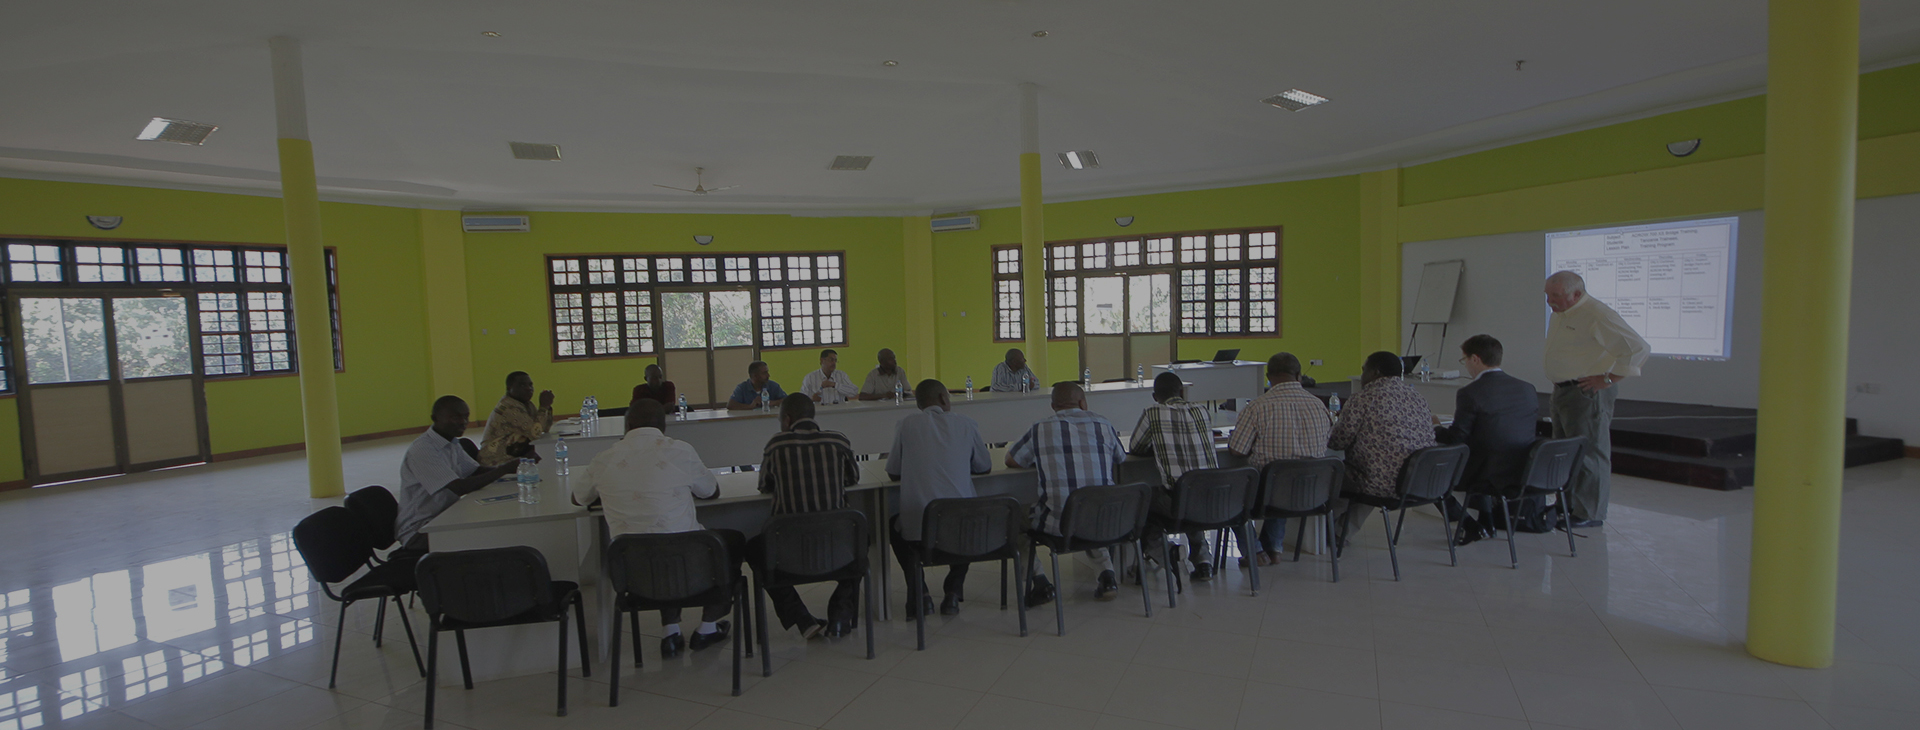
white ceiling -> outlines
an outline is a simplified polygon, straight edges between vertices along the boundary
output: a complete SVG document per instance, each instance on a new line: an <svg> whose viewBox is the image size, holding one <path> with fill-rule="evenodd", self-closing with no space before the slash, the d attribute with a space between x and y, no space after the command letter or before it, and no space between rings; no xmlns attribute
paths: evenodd
<svg viewBox="0 0 1920 730"><path fill-rule="evenodd" d="M278 189L267 37L287 33L304 42L312 135L324 197L452 208L753 211L822 214L958 210L1017 202L1018 82L1039 83L1048 200L1208 187L1381 169L1662 110L1755 93L1765 85L1764 0L1214 2L1154 0L714 0L673 4L599 1L141 0L19 2L0 5L0 175L269 193ZM1863 0L1863 64L1920 60L1920 2ZM221 125L203 147L134 141L133 136L154 115ZM1294 86L1330 97L1333 103L1294 114L1257 101ZM558 163L513 160L507 141L559 143L566 159ZM1054 151L1095 149L1103 167L1070 173L1053 160ZM743 186L701 198L654 187L655 183L691 188L694 166L707 168L707 186ZM874 155L868 172L828 171L833 156Z"/></svg>

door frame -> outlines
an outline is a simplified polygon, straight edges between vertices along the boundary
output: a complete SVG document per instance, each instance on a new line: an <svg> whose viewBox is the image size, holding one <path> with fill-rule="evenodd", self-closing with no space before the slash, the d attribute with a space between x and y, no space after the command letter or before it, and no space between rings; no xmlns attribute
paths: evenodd
<svg viewBox="0 0 1920 730"><path fill-rule="evenodd" d="M180 291L78 288L51 290L14 290L7 292L7 333L13 344L9 365L15 375L15 389L22 448L23 478L32 485L115 475L209 461L211 456L204 373L198 345L199 339L197 298ZM197 455L137 464L130 463L124 396L125 380L119 359L117 331L114 321L112 299L180 298L186 305L190 375L138 379L134 382L187 378L191 383L195 411ZM27 368L20 303L22 298L47 299L98 299L103 301L103 334L109 377L103 381L33 385ZM115 466L49 475L39 473L37 438L33 424L33 389L73 387L106 384L115 450Z"/></svg>
<svg viewBox="0 0 1920 730"><path fill-rule="evenodd" d="M1076 348L1082 371L1089 368L1086 339L1089 335L1085 326L1086 318L1090 310L1086 299L1089 289L1085 281L1096 278L1119 278L1123 280L1121 301L1123 332L1094 335L1100 337L1122 337L1124 362L1133 362L1133 338L1137 335L1167 335L1169 342L1169 353L1177 358L1179 337L1178 286L1178 272L1174 267L1132 268L1123 272L1105 273L1095 276L1082 274L1078 279L1080 321L1077 325ZM1169 279L1169 294L1168 329L1163 332L1134 332L1133 327L1132 287L1130 282L1134 276L1168 275Z"/></svg>
<svg viewBox="0 0 1920 730"><path fill-rule="evenodd" d="M709 392L706 397L713 399L703 403L689 403L689 408L712 407L724 407L732 391L722 385L715 370L715 349L713 327L712 292L744 292L749 295L749 321L755 320L760 306L757 286L730 285L685 287L659 291L660 301L655 307L663 324L665 315L664 300L666 294L697 293L703 296L703 314L706 347L701 348L705 355ZM669 351L689 352L698 348L669 348L666 343L664 325L658 329L660 335L659 362L663 364ZM750 324L750 344L744 347L752 348L754 361L760 360L762 345L758 328ZM729 346L725 349L736 349L743 346Z"/></svg>

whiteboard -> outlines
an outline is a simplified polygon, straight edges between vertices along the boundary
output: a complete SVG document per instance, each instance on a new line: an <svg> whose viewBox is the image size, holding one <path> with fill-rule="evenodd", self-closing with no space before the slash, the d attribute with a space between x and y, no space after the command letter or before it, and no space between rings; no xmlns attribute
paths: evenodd
<svg viewBox="0 0 1920 730"><path fill-rule="evenodd" d="M1653 354L1686 359L1723 360L1731 353L1734 281L1739 218L1731 217L1545 234L1547 275L1566 269L1582 275L1589 295L1615 309L1649 344Z"/></svg>
<svg viewBox="0 0 1920 730"><path fill-rule="evenodd" d="M1464 264L1463 260L1430 262L1424 267L1410 323L1419 324L1444 324L1451 320L1459 281Z"/></svg>

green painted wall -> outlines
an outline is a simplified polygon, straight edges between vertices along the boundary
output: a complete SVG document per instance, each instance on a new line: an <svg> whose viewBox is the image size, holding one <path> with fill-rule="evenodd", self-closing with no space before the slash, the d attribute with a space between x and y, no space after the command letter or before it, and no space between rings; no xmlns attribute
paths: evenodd
<svg viewBox="0 0 1920 730"><path fill-rule="evenodd" d="M653 357L554 362L544 257L549 254L594 253L659 253L714 254L769 251L844 251L846 255L848 344L840 347L842 366L859 378L872 366L874 352L883 347L900 345L905 331L901 219L889 217L802 218L779 215L722 215L532 212L530 233L469 233L465 238L475 388L480 402L472 407L480 420L504 391L504 375L517 369L529 372L538 387L556 392L556 411L574 413L585 395L596 395L605 407L621 406ZM807 373L818 368L818 347L764 350L775 381L792 391ZM711 246L699 246L692 241L696 233L716 236ZM911 374L925 372L914 363L903 362Z"/></svg>

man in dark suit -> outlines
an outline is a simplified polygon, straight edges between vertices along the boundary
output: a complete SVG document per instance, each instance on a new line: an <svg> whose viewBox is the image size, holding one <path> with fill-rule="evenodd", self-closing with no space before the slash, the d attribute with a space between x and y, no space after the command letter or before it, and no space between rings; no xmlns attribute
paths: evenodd
<svg viewBox="0 0 1920 730"><path fill-rule="evenodd" d="M1459 490L1471 492L1505 491L1521 483L1526 456L1536 436L1538 397L1534 386L1502 371L1503 347L1498 340L1482 333L1466 340L1461 346L1463 364L1474 381L1458 390L1452 425L1438 428L1436 438L1444 443L1466 443L1471 451ZM1466 516L1464 508L1450 495L1447 502L1448 518L1462 520L1457 541L1461 546L1494 534L1499 514L1491 498L1475 497L1473 506L1480 511L1478 519Z"/></svg>

